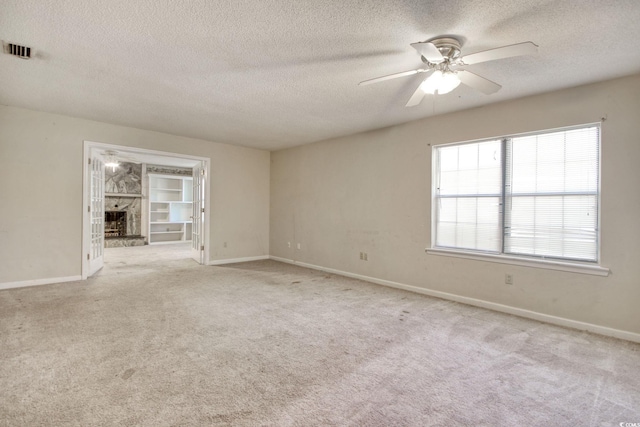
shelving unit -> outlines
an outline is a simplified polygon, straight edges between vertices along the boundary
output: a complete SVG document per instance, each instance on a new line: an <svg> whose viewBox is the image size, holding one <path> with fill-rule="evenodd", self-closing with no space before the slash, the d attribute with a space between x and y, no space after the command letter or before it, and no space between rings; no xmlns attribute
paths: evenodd
<svg viewBox="0 0 640 427"><path fill-rule="evenodd" d="M150 203L149 212L149 244L190 241L192 233L192 178L178 176L149 174L149 199Z"/></svg>

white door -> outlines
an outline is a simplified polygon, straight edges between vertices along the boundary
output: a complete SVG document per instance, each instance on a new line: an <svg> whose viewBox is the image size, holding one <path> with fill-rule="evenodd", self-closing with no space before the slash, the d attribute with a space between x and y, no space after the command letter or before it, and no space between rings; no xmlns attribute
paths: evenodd
<svg viewBox="0 0 640 427"><path fill-rule="evenodd" d="M103 160L97 155L93 154L90 158L90 182L91 180L89 206L90 228L91 232L88 258L89 260L89 277L103 267L104 257L104 185L105 177Z"/></svg>
<svg viewBox="0 0 640 427"><path fill-rule="evenodd" d="M192 237L192 244L191 255L194 260L201 264L204 264L204 216L205 168L202 161L200 164L193 168L193 190Z"/></svg>

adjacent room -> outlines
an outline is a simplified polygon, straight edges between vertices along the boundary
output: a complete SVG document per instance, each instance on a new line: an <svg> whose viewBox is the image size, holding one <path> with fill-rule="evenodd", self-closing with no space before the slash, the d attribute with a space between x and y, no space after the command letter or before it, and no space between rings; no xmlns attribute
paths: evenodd
<svg viewBox="0 0 640 427"><path fill-rule="evenodd" d="M640 225L637 220L640 209L640 52L632 46L640 35L640 3L629 1L458 1L234 2L120 2L7 0L0 12L0 319L0 425L211 425L222 426L289 425L410 426L443 425L630 426L640 424Z"/></svg>
<svg viewBox="0 0 640 427"><path fill-rule="evenodd" d="M83 231L83 249L88 255L82 274L83 279L92 276L103 267L111 248L170 244L170 249L179 247L173 244L184 244L178 248L189 246L193 249L188 255L200 264L204 263L205 248L203 232L208 223L204 215L209 200L205 190L208 186L206 181L208 159L162 154L151 151L89 142L85 142L85 168L84 180L87 209ZM183 251L178 249L174 253L184 256Z"/></svg>

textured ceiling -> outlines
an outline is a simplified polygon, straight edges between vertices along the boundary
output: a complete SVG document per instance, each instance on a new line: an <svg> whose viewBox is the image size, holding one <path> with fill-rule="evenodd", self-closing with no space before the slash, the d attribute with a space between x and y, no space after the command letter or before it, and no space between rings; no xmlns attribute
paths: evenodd
<svg viewBox="0 0 640 427"><path fill-rule="evenodd" d="M535 0L523 1L501 0L387 0L301 1L269 0L255 1L57 0L0 0L0 40L31 46L36 56L28 61L0 54L0 103L214 141L271 150L379 128L442 113L640 72L640 51L635 44L640 38L640 3L636 0L595 1ZM464 54L529 40L539 45L539 56L513 58L469 66L471 70L503 85L498 93L488 96L462 86L447 95L425 97L421 105L411 108L403 107L421 80L418 75L361 87L356 84L363 80L422 66L421 59L409 44L446 34L461 37Z"/></svg>

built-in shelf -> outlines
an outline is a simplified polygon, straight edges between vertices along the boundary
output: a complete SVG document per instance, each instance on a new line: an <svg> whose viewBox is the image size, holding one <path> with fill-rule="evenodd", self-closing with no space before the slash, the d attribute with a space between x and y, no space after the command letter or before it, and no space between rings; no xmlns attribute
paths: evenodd
<svg viewBox="0 0 640 427"><path fill-rule="evenodd" d="M187 241L192 239L192 178L175 176L149 174L149 214L149 244Z"/></svg>
<svg viewBox="0 0 640 427"><path fill-rule="evenodd" d="M132 198L140 198L143 196L140 194L135 194L117 193L105 193L105 197L114 197L123 198L127 197Z"/></svg>

